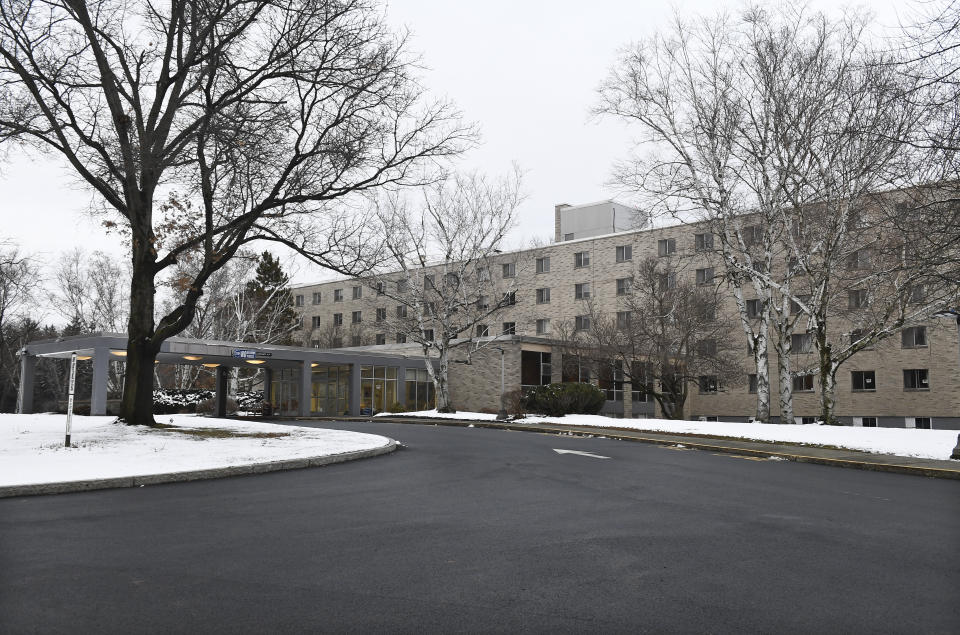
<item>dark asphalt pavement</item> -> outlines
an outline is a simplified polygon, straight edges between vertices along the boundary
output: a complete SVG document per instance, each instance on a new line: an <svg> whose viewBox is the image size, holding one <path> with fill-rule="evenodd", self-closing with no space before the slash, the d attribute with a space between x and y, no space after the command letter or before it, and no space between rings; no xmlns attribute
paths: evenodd
<svg viewBox="0 0 960 635"><path fill-rule="evenodd" d="M960 633L960 482L670 449L644 444L493 430L370 423L320 425L385 434L408 446L391 455L322 468L130 489L0 500L0 632L550 632ZM554 447L611 456L607 460L553 452Z"/></svg>

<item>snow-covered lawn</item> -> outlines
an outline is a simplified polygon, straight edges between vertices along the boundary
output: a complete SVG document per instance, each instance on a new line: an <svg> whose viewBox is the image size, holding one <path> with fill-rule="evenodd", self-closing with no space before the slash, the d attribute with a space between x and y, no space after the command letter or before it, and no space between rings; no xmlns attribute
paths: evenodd
<svg viewBox="0 0 960 635"><path fill-rule="evenodd" d="M957 440L958 430L926 430L837 426L685 421L654 419L615 419L594 415L568 415L564 417L552 417L529 415L515 422L522 423L544 423L560 425L606 427L656 432L704 435L795 444L828 446L875 453L934 459L949 459ZM495 414L464 412L445 414L432 410L404 413L400 416L430 417L485 421L495 421Z"/></svg>
<svg viewBox="0 0 960 635"><path fill-rule="evenodd" d="M91 417L77 416L73 417L71 448L64 448L65 416L46 414L23 415L1 414L0 419L0 486L25 485L147 475L245 465L290 459L326 456L381 447L390 444L390 439L376 435L254 422L207 418L190 415L157 415L157 422L177 426L169 429L151 429L115 423L115 417Z"/></svg>

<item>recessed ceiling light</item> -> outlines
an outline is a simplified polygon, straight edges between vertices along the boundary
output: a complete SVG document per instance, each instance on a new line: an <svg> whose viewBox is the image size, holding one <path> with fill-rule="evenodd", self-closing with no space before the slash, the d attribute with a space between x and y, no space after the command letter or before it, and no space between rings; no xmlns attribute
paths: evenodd
<svg viewBox="0 0 960 635"><path fill-rule="evenodd" d="M247 363L257 365L265 363L265 360L259 360L253 359L255 360L246 360Z"/></svg>
<svg viewBox="0 0 960 635"><path fill-rule="evenodd" d="M126 357L127 355L127 351L125 350L114 350L116 351L111 351L111 354L117 356L122 357Z"/></svg>
<svg viewBox="0 0 960 635"><path fill-rule="evenodd" d="M194 355L184 355L183 358L190 361L196 361L202 359L202 356Z"/></svg>

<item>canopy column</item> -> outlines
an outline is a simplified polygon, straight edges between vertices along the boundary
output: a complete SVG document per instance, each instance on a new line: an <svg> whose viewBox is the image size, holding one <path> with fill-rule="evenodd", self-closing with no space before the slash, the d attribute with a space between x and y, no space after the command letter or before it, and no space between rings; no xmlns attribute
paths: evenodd
<svg viewBox="0 0 960 635"><path fill-rule="evenodd" d="M349 386L349 411L351 416L360 416L361 389L361 369L360 364L355 362L350 365Z"/></svg>
<svg viewBox="0 0 960 635"><path fill-rule="evenodd" d="M301 367L300 384L299 416L306 417L311 414L312 390L312 369L310 360L304 360Z"/></svg>
<svg viewBox="0 0 960 635"><path fill-rule="evenodd" d="M30 414L33 412L34 373L35 375L36 356L28 355L25 350L20 352L20 377L18 393L17 412L20 414Z"/></svg>
<svg viewBox="0 0 960 635"><path fill-rule="evenodd" d="M96 347L94 351L92 362L93 366L93 372L90 405L90 414L94 416L107 414L106 403L107 405L107 393L109 366L110 360L110 349L103 347Z"/></svg>
<svg viewBox="0 0 960 635"><path fill-rule="evenodd" d="M215 399L214 416L220 418L227 416L228 377L229 369L223 366L216 367L215 388Z"/></svg>

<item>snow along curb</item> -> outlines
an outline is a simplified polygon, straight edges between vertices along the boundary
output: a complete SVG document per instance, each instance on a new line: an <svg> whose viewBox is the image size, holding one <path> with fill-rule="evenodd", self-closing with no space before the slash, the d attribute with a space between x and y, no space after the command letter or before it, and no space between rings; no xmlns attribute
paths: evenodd
<svg viewBox="0 0 960 635"><path fill-rule="evenodd" d="M137 487L146 485L203 480L323 466L382 455L390 453L401 447L394 439L388 439L388 443L379 447L368 449L329 455L280 460L214 468L134 476L119 477L39 484L0 486L0 498L33 495L56 494L104 489Z"/></svg>
<svg viewBox="0 0 960 635"><path fill-rule="evenodd" d="M574 429L555 426L563 424L513 423L504 423L476 420L461 420L449 418L420 418L397 416L369 419L375 422L382 422L423 425L484 428L586 437L604 437L617 440L637 442L666 446L675 446L679 443L692 449L767 458L776 457L796 462L826 465L872 471L897 473L938 478L960 480L960 469L945 468L923 465L906 465L898 463L885 462L882 455L873 456L869 453L853 450L825 450L846 456L841 457L815 456L772 449L768 450L690 441L686 438L696 436L692 434L618 430L614 428L598 428L594 430ZM726 437L711 437L719 441L727 440L737 443L790 446L801 452L807 448L786 443L750 440ZM896 457L918 463L927 462L941 464L949 462L933 459L916 459L908 457ZM848 458L850 454L862 455L862 460ZM654 434L675 439L642 435ZM810 448L813 453L818 448Z"/></svg>

